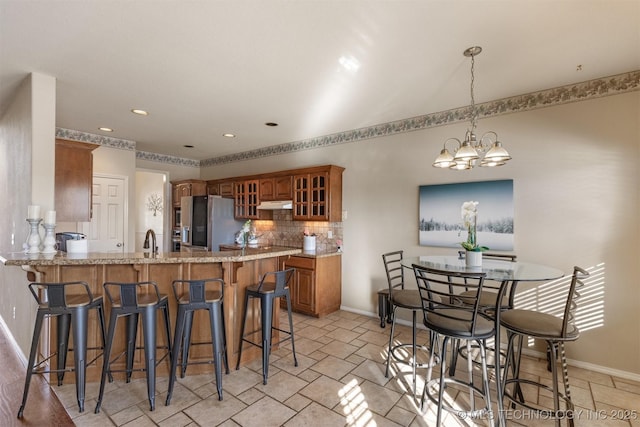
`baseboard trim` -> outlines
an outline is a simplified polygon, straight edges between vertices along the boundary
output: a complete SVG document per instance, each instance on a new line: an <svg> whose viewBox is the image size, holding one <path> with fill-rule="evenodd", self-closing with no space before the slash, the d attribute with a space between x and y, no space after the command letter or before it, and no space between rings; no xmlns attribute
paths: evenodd
<svg viewBox="0 0 640 427"><path fill-rule="evenodd" d="M4 329L4 334L7 338L10 344L15 350L15 352L25 368L28 364L28 360L15 339L8 326L4 320L2 316L0 316L0 328Z"/></svg>
<svg viewBox="0 0 640 427"><path fill-rule="evenodd" d="M567 359L568 365L589 370L600 373L638 382L640 382L640 374L616 369L583 361L572 359ZM370 317L379 318L379 314L344 306L340 306L341 310L363 315ZM532 349L523 349L523 353L530 356L540 358L546 358L546 354ZM411 322L399 318L396 323L411 327L412 326ZM426 329L421 322L416 326L421 329Z"/></svg>

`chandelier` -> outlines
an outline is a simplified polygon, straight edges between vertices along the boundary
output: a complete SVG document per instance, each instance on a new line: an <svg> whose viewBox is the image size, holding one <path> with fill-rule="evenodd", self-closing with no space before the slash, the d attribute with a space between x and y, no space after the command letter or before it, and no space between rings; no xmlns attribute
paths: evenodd
<svg viewBox="0 0 640 427"><path fill-rule="evenodd" d="M444 146L439 155L433 163L433 167L461 170L470 169L478 165L485 167L492 167L504 165L511 158L507 151L504 149L495 132L489 131L483 134L481 138L477 138L475 132L478 116L478 112L475 105L474 90L474 83L475 77L474 73L475 57L483 50L478 45L465 50L463 54L467 57L471 57L471 82L470 86L471 102L471 127L466 132L464 141L461 141L457 138L450 138L445 141ZM453 156L447 148L448 142L453 142L457 143Z"/></svg>

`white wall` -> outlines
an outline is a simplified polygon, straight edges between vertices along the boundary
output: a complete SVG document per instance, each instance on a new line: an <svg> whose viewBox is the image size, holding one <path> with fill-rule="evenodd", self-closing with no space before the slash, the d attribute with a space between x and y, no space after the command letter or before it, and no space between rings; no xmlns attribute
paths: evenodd
<svg viewBox="0 0 640 427"><path fill-rule="evenodd" d="M43 213L53 208L54 204L55 132L55 78L35 73L26 77L17 91L11 104L0 120L0 198L3 202L0 206L0 253L19 252L28 235L29 226L26 222L27 206L31 204L40 205ZM23 352L28 352L35 317L36 305L27 287L28 282L24 271L15 267L0 266L0 315L11 331Z"/></svg>
<svg viewBox="0 0 640 427"><path fill-rule="evenodd" d="M583 332L579 340L568 346L568 357L583 363L640 375L640 287L637 279L640 273L640 228L637 213L640 209L639 191L640 131L640 92L623 94L479 120L478 131L496 130L514 160L500 168L465 171L440 170L431 166L445 139L454 136L463 138L467 124L456 124L315 150L299 152L203 169L202 178L209 179L331 163L345 167L343 186L343 209L349 212L344 225L343 283L342 306L360 312L376 313L377 307L376 291L387 286L380 254L402 248L407 256L451 253L450 249L418 246L418 189L419 185L504 179L514 179L515 252L521 260L554 266L570 274L574 265L589 267L605 263L604 326Z"/></svg>
<svg viewBox="0 0 640 427"><path fill-rule="evenodd" d="M159 252L164 252L164 244L165 212L171 213L167 208L167 201L165 193L165 178L164 174L138 170L135 175L136 187L136 194L135 199L139 202L135 214L135 222L136 226L135 237L135 246L131 245L137 253L143 251L143 245L147 229L153 229L156 235L157 243ZM154 194L162 199L162 209L155 214L149 210L147 204L149 197ZM170 231L169 227L166 231Z"/></svg>

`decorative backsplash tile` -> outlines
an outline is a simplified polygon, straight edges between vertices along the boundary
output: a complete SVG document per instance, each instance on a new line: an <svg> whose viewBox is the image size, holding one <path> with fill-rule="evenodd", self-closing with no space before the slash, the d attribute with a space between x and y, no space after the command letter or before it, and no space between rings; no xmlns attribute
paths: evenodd
<svg viewBox="0 0 640 427"><path fill-rule="evenodd" d="M264 221L258 220L252 222L255 227L259 245L267 245L297 247L303 248L303 238L305 231L311 235L316 235L316 251L335 251L338 246L338 242L343 240L343 225L340 221L335 223L329 222L305 221L292 221L292 210L275 210L273 213L273 220ZM332 232L332 238L328 237L329 232Z"/></svg>

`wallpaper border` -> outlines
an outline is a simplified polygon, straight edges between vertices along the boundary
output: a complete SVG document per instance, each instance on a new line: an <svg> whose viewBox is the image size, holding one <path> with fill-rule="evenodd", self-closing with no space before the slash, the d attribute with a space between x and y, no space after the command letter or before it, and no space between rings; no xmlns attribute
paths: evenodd
<svg viewBox="0 0 640 427"><path fill-rule="evenodd" d="M207 167L284 154L293 152L320 148L431 128L468 120L468 106L399 120L318 137L275 145L259 149L212 158L200 161L141 151L136 151L136 159L192 167ZM630 72L583 82L477 104L479 118L485 118L592 99L640 90L640 70ZM56 128L56 137L94 143L113 148L135 150L135 141L114 138L61 128Z"/></svg>

